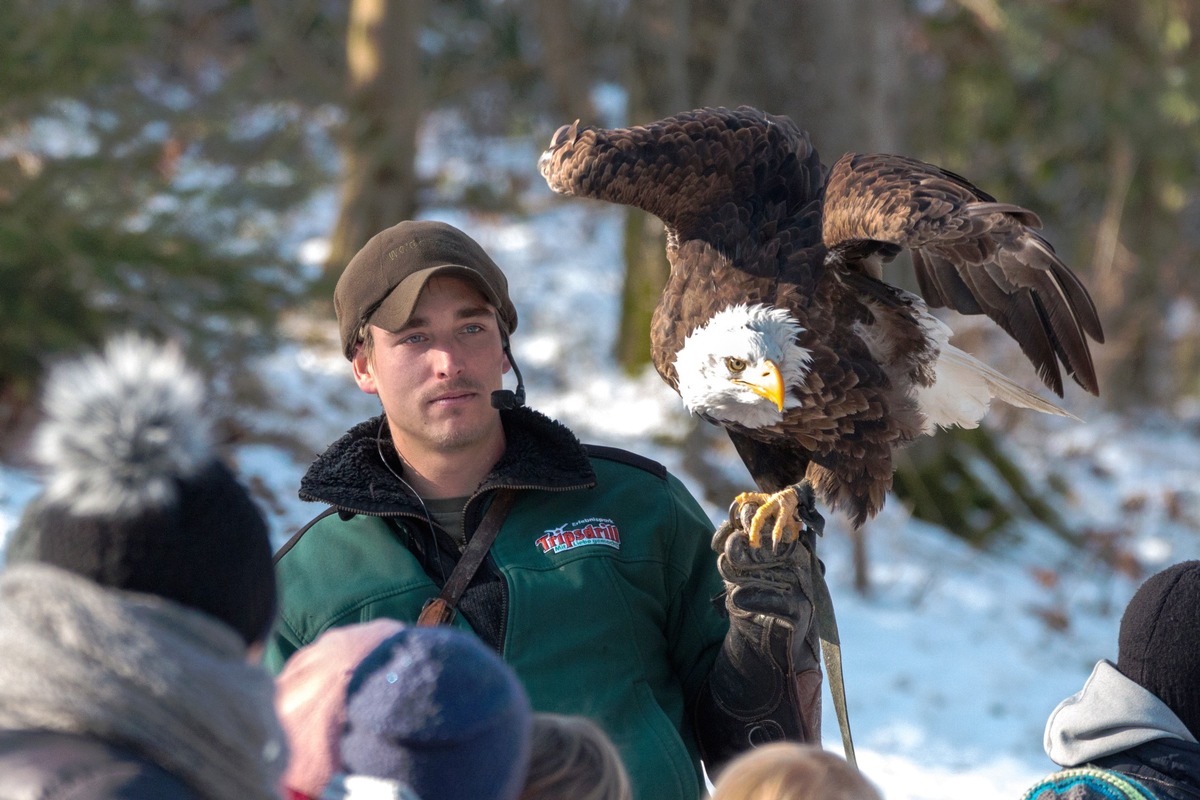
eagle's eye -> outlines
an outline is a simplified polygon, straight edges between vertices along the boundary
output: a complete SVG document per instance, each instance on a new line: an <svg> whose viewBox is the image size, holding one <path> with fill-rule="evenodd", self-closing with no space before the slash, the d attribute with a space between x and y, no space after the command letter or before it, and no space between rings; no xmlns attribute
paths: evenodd
<svg viewBox="0 0 1200 800"><path fill-rule="evenodd" d="M740 374L746 369L747 365L746 361L742 359L734 357L727 357L725 360L725 365L731 373Z"/></svg>

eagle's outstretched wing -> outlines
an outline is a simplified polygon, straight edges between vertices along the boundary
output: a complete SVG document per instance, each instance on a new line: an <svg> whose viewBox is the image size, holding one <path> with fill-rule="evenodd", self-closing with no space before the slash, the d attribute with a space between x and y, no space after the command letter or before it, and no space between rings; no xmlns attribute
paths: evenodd
<svg viewBox="0 0 1200 800"><path fill-rule="evenodd" d="M537 163L540 172L555 192L637 207L659 218L665 225L689 238L702 238L718 248L732 250L750 240L771 244L774 254L817 242L816 226L804 224L802 233L812 238L798 244L796 219L815 209L826 173L806 133L787 117L776 117L745 105L736 109L698 109L644 125L607 129L572 124L560 127Z"/></svg>
<svg viewBox="0 0 1200 800"><path fill-rule="evenodd" d="M1000 203L958 175L926 163L897 155L851 153L842 157L829 172L823 207L822 237L833 258L852 252L857 259L876 242L887 252L898 246L910 249L923 296L930 306L951 308L965 314L986 314L1015 339L1047 385L1062 397L1064 389L1058 362L1079 385L1095 395L1099 390L1087 338L1103 343L1103 334L1094 304L1080 281L1056 255L1051 245L1033 229L1042 227L1036 214L1018 206Z"/></svg>

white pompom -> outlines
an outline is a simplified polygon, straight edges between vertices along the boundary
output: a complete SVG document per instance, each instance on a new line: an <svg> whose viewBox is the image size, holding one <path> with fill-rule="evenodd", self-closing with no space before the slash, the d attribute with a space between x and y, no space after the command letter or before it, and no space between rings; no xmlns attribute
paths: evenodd
<svg viewBox="0 0 1200 800"><path fill-rule="evenodd" d="M34 440L34 455L48 473L45 499L82 515L120 515L176 502L176 479L194 476L213 460L211 424L204 413L205 392L202 380L187 364L178 346L159 344L132 334L110 340L102 355L93 355L52 369L44 394L46 417Z"/></svg>

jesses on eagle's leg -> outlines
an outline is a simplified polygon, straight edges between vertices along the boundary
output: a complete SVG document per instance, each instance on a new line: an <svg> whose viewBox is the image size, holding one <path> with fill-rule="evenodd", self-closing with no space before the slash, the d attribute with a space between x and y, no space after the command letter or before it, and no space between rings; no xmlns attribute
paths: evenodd
<svg viewBox="0 0 1200 800"><path fill-rule="evenodd" d="M772 494L756 492L744 492L736 496L733 507L740 510L742 527L747 531L750 545L758 548L762 542L762 531L771 523L771 542L774 548L797 540L804 526L819 535L823 533L824 519L816 510L813 487L807 478L798 483Z"/></svg>

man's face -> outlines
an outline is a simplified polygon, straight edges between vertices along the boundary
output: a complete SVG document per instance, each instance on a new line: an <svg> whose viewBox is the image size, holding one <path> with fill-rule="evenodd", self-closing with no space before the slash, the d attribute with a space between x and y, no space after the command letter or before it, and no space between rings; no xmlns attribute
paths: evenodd
<svg viewBox="0 0 1200 800"><path fill-rule="evenodd" d="M503 435L498 413L490 404L491 392L502 387L502 376L510 367L503 351L495 309L473 285L456 277L434 277L427 283L405 328L393 333L372 325L374 348L370 360L361 349L352 362L356 380L362 391L379 395L398 451L408 459L433 451L447 452L492 444Z"/></svg>

